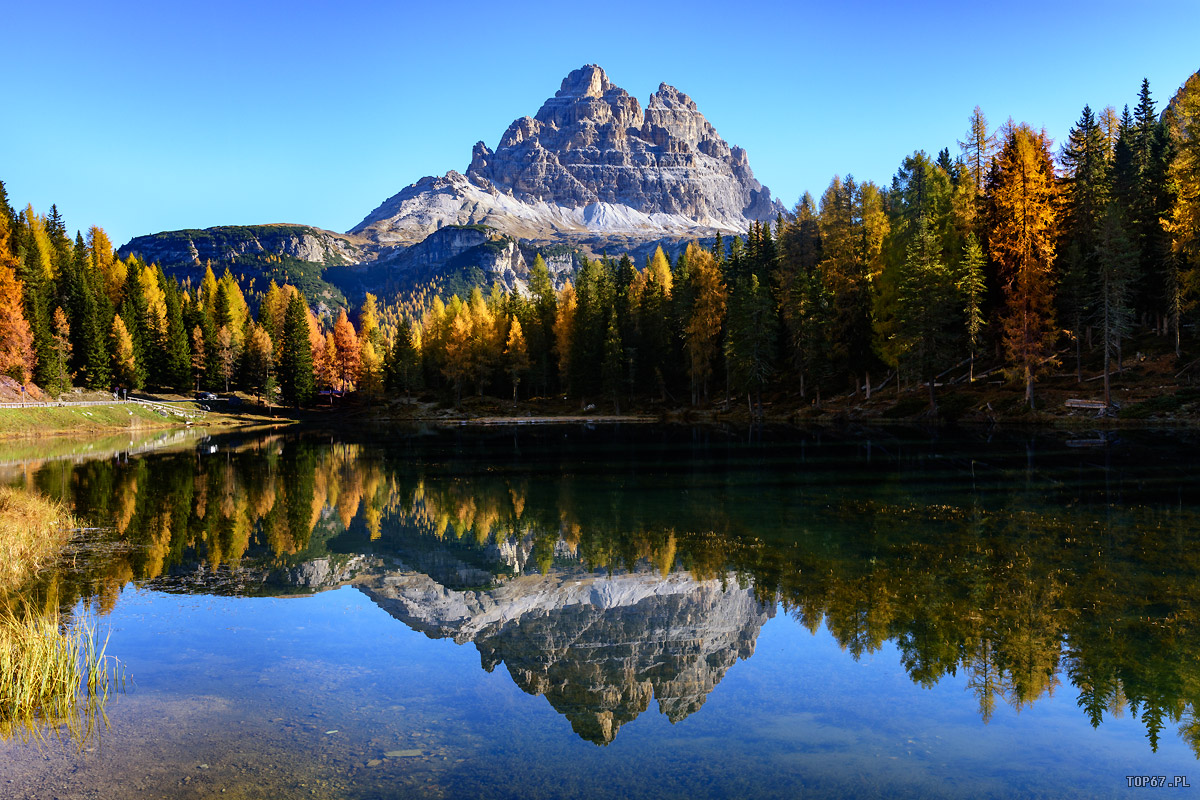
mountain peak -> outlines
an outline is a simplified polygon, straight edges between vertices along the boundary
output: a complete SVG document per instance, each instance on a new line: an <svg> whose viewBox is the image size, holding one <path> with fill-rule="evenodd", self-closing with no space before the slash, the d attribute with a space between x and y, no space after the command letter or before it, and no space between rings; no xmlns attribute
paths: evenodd
<svg viewBox="0 0 1200 800"><path fill-rule="evenodd" d="M556 97L601 97L612 85L603 69L596 64L587 64L580 68L572 71L562 81L560 90L556 93Z"/></svg>
<svg viewBox="0 0 1200 800"><path fill-rule="evenodd" d="M622 244L667 236L695 238L723 232L744 232L751 221L773 219L783 208L754 177L744 151L726 143L688 95L663 82L643 110L637 99L611 81L601 66L589 63L569 73L554 96L547 99L534 116L519 117L508 126L494 151L481 142L475 145L465 176L448 174L433 192L428 181L417 182L383 203L354 229L384 244L410 245L444 225L487 224L517 238L561 241L622 235Z"/></svg>

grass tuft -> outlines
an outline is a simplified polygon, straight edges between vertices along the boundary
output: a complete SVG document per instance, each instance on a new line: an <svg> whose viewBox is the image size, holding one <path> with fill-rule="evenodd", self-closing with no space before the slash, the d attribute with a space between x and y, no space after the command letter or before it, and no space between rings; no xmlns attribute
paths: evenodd
<svg viewBox="0 0 1200 800"><path fill-rule="evenodd" d="M124 690L125 678L123 668L113 657L106 655L107 640L98 641L94 628L83 622L64 626L57 612L41 613L27 609L21 616L10 610L0 613L0 739L16 738L41 742L51 737L75 741L80 748L95 735L100 723L107 724L104 708L112 692Z"/></svg>

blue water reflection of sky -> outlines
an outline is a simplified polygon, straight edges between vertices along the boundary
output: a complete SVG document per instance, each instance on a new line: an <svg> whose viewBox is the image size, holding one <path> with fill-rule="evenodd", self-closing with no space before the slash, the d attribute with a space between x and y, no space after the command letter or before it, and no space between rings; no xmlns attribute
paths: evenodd
<svg viewBox="0 0 1200 800"><path fill-rule="evenodd" d="M1093 729L1076 703L1076 690L1069 683L1018 712L1000 701L986 726L962 672L926 689L911 682L892 642L855 662L823 627L814 635L782 612L763 626L754 656L731 667L701 709L674 725L653 704L604 748L583 740L545 699L523 693L503 666L486 673L474 646L430 638L399 623L351 586L301 598L232 598L164 594L127 588L107 622L113 629L108 651L124 661L135 688L109 709L112 726L104 739L110 760L132 759L127 730L141 729L160 714L162 740L177 741L181 771L191 763L190 738L201 734L219 751L222 735L252 763L257 741L291 750L299 762L324 750L334 754L327 769L358 775L344 792L349 797L378 778L359 763L394 748L415 747L435 756L425 767L441 796L536 797L756 797L839 796L1107 797L1129 792L1125 775L1188 775L1200 786L1195 757L1170 727L1164 731L1157 754L1151 751L1143 726L1129 714ZM182 700L207 697L215 712L202 710L165 721Z"/></svg>

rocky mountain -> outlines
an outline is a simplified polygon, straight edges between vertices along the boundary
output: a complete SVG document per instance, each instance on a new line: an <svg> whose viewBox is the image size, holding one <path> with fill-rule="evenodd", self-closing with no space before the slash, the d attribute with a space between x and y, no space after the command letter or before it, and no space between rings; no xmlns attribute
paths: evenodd
<svg viewBox="0 0 1200 800"><path fill-rule="evenodd" d="M312 301L339 304L368 290L385 295L437 276L487 283L498 281L511 290L522 291L533 255L543 253L558 283L573 272L580 256L629 253L639 261L660 245L675 255L690 241L745 231L752 220L772 220L784 209L753 176L746 151L724 141L688 96L664 82L645 105L611 82L600 66L587 65L570 73L535 115L518 118L505 131L494 150L481 141L475 145L465 174L455 171L420 179L385 201L346 235L302 225L235 226L166 232L135 238L119 250L122 256L137 254L183 276L198 276L210 259L218 273L226 266L249 278L286 280L298 285Z"/></svg>
<svg viewBox="0 0 1200 800"><path fill-rule="evenodd" d="M530 694L542 695L569 720L578 736L598 744L611 743L623 724L636 718L656 699L660 711L675 723L696 712L733 664L752 655L761 626L774 615L774 607L759 603L750 587L738 587L735 578L698 580L686 573L636 572L616 575L566 572L523 575L486 590L452 590L422 573L391 572L355 582L379 606L409 626L432 637L474 643L488 672L503 663L518 686Z"/></svg>
<svg viewBox="0 0 1200 800"><path fill-rule="evenodd" d="M535 116L519 118L510 125L494 151L481 141L475 145L466 174L452 171L443 176L423 178L384 202L352 230L388 247L413 244L445 225L486 224L505 234L522 239L571 242L594 251L620 252L633 242L667 238L699 238L722 232L744 232L751 220L773 219L783 208L753 176L745 150L725 143L687 95L663 83L642 110L638 100L610 81L602 68L589 64L568 74L555 96L547 100Z"/></svg>
<svg viewBox="0 0 1200 800"><path fill-rule="evenodd" d="M1199 70L1187 79L1184 83L1175 93L1164 108L1160 115L1160 120L1166 121L1170 124L1177 124L1171 119L1182 101L1183 97L1186 93L1195 93L1200 92L1200 71Z"/></svg>

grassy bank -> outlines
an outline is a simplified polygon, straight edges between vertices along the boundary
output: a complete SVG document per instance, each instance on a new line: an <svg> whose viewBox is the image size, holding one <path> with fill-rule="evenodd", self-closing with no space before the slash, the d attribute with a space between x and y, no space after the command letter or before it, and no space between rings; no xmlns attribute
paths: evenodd
<svg viewBox="0 0 1200 800"><path fill-rule="evenodd" d="M184 423L180 418L173 416L164 416L148 407L132 404L114 404L110 406L44 407L12 408L0 409L0 437L5 437L106 431L174 427Z"/></svg>
<svg viewBox="0 0 1200 800"><path fill-rule="evenodd" d="M70 529L76 526L71 516L61 504L36 494L0 486L0 593L16 590L41 568L52 562L68 539Z"/></svg>
<svg viewBox="0 0 1200 800"><path fill-rule="evenodd" d="M130 403L84 406L52 406L17 408L0 408L0 438L32 437L158 430L182 427L190 423L196 426L216 428L271 424L278 424L283 420L263 415L259 409L249 406L244 413L231 414L215 411L196 416L196 406L184 403L177 412L163 408Z"/></svg>

